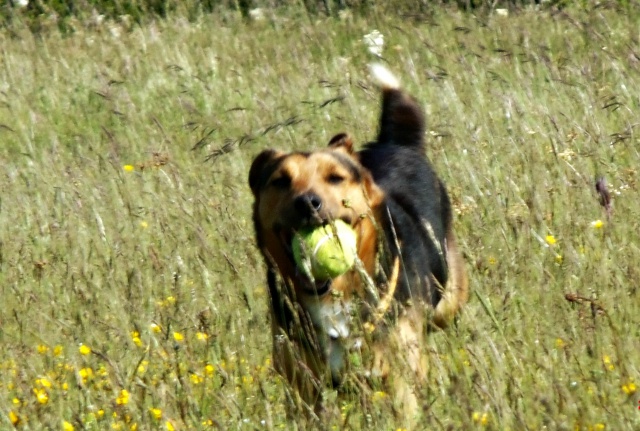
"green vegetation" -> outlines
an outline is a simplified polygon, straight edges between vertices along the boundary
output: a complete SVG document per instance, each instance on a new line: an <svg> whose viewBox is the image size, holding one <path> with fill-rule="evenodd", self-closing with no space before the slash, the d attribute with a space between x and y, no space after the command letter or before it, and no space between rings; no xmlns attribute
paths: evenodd
<svg viewBox="0 0 640 431"><path fill-rule="evenodd" d="M361 143L375 136L379 95L367 79L366 65L374 59L361 40L375 28L385 36L383 58L424 106L429 118L429 155L449 187L455 207L457 232L470 274L472 298L454 329L433 333L424 349L431 364L429 385L421 389L422 429L632 430L640 428L640 269L637 124L640 88L639 12L600 5L581 10L539 11L474 16L445 8L407 19L372 13L368 19L342 14L342 19L266 12L263 20L245 20L232 13L185 18L178 15L136 26L123 20L84 22L65 34L44 22L36 35L16 20L0 33L0 326L0 428L43 429L307 429L306 419L286 419L286 387L270 367L270 335L263 265L253 241L248 170L253 157L263 148L309 149L324 145L335 132L348 131ZM348 395L328 419L327 429L396 429L405 425L393 416L393 399L379 392ZM598 176L605 176L615 204L610 221L599 203L593 184Z"/></svg>

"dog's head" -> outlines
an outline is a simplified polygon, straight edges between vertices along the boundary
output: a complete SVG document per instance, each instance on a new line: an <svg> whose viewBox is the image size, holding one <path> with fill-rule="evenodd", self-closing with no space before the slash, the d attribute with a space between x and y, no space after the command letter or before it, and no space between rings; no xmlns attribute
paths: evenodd
<svg viewBox="0 0 640 431"><path fill-rule="evenodd" d="M291 241L296 231L302 228L322 225L340 219L353 227L358 237L358 253L366 266L372 266L375 252L375 230L372 220L372 211L379 206L383 198L383 193L375 184L369 172L361 166L353 150L351 139L345 134L339 134L331 140L328 147L319 151L286 153L266 149L255 158L250 170L249 183L255 198L254 207L254 221L259 247L270 263L276 266L283 277L293 282L296 289L327 290L320 286L309 285L296 269L291 249Z"/></svg>

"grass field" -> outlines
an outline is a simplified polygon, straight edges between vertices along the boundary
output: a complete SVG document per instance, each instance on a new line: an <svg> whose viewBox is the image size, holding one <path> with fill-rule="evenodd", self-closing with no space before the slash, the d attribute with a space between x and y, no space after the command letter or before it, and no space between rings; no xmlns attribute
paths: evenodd
<svg viewBox="0 0 640 431"><path fill-rule="evenodd" d="M204 17L195 22L174 18L141 27L109 22L77 27L75 34L36 36L16 27L0 32L0 428L70 430L307 429L307 420L286 418L286 387L270 366L270 337L263 263L254 245L247 174L252 159L262 148L309 149L324 145L334 133L348 130L360 144L375 137L379 96L368 79L366 65L373 60L362 38L376 28L385 36L383 58L428 111L428 154L448 186L456 209L456 227L471 279L472 297L456 327L433 335L424 349L431 363L429 384L420 391L425 408L418 429L559 430L640 430L640 242L640 202L638 196L640 81L640 11L595 7L584 10L475 16L441 9L420 18L381 17L314 20L290 14L247 23L230 16ZM392 414L393 400L381 391L337 400L339 410L325 428L396 430L406 425ZM614 205L609 219L593 187L600 175L606 179Z"/></svg>

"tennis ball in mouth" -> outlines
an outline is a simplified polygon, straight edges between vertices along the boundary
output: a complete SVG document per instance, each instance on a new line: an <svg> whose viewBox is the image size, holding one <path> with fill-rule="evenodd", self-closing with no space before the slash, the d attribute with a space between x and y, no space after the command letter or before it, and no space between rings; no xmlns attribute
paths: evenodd
<svg viewBox="0 0 640 431"><path fill-rule="evenodd" d="M326 280L335 278L349 271L354 266L357 247L356 234L350 226L341 220L337 220L332 223L322 226L300 230L294 236L292 243L293 254L296 265L307 274L312 275L315 280Z"/></svg>

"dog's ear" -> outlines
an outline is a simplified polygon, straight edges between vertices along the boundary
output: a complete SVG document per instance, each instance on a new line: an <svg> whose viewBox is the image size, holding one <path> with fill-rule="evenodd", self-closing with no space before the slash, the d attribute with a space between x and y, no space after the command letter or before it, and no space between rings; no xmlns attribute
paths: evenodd
<svg viewBox="0 0 640 431"><path fill-rule="evenodd" d="M271 149L262 151L253 161L249 173L249 185L254 195L257 196L260 189L263 185L264 181L266 181L265 168L270 165L280 157L282 153Z"/></svg>
<svg viewBox="0 0 640 431"><path fill-rule="evenodd" d="M353 153L353 143L351 137L346 133L341 133L336 135L330 140L328 145L330 148L344 150L347 154L352 155Z"/></svg>
<svg viewBox="0 0 640 431"><path fill-rule="evenodd" d="M371 208L375 208L382 204L385 196L384 193L374 180L372 175L368 170L364 169L362 176L362 183L363 189L366 194L369 204Z"/></svg>

